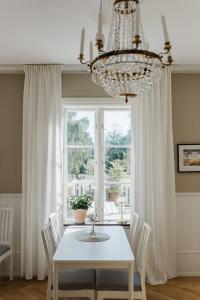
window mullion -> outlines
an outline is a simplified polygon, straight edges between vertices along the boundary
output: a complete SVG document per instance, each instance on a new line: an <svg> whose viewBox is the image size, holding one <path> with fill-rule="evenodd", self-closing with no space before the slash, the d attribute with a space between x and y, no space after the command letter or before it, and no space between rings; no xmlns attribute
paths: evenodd
<svg viewBox="0 0 200 300"><path fill-rule="evenodd" d="M98 126L99 120L99 114L98 109L96 109L95 116L95 184L96 188L95 193L95 212L97 216L98 219L99 217L99 192L100 194L99 182L100 178L99 173L99 154L100 156L99 149L99 136L98 132L99 124Z"/></svg>
<svg viewBox="0 0 200 300"><path fill-rule="evenodd" d="M103 210L104 192L104 186L103 167L103 151L104 153L103 144L103 130L102 126L103 122L103 111L102 109L98 109L97 131L98 139L97 147L98 155L98 178L97 185L98 191L97 208L98 218L102 220L103 218Z"/></svg>

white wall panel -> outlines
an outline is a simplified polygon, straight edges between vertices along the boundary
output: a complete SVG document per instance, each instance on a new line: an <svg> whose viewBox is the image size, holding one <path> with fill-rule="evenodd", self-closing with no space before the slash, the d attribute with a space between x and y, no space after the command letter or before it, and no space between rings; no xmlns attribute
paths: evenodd
<svg viewBox="0 0 200 300"><path fill-rule="evenodd" d="M200 276L200 193L177 193L177 199L176 197L177 207L176 213L177 215L177 252L178 274L181 276ZM20 274L20 249L21 239L20 235L21 231L21 194L0 194L0 207L14 207L15 212L14 219L14 232L13 236L14 254L14 271L16 277ZM5 276L8 272L8 267L6 262L0 264L0 274Z"/></svg>
<svg viewBox="0 0 200 300"><path fill-rule="evenodd" d="M21 243L21 194L0 194L0 207L13 207L14 209L14 214L13 235L13 241L14 261L14 275L19 277L20 273L20 257L21 251L20 253ZM8 264L6 260L0 264L0 275L4 275L8 274Z"/></svg>
<svg viewBox="0 0 200 300"><path fill-rule="evenodd" d="M178 272L180 276L195 276L200 275L200 193L177 193L176 201L177 201L177 254L178 268Z"/></svg>

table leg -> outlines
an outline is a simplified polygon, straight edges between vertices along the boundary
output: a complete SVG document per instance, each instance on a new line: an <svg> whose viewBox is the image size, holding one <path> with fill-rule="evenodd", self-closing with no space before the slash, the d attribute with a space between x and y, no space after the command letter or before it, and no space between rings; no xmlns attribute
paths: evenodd
<svg viewBox="0 0 200 300"><path fill-rule="evenodd" d="M134 289L133 284L133 274L134 276L133 271L133 262L129 264L129 271L128 269L129 277L129 283L128 288L129 286L129 300L133 300L133 287Z"/></svg>
<svg viewBox="0 0 200 300"><path fill-rule="evenodd" d="M53 300L58 300L58 267L56 263L54 261L53 270Z"/></svg>

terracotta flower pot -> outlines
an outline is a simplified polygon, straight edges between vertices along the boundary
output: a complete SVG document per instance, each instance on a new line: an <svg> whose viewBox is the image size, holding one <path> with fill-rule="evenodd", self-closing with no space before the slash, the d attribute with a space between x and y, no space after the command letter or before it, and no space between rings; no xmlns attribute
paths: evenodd
<svg viewBox="0 0 200 300"><path fill-rule="evenodd" d="M109 192L108 195L108 200L111 202L117 202L118 197L119 199L119 194L116 192Z"/></svg>
<svg viewBox="0 0 200 300"><path fill-rule="evenodd" d="M85 209L75 209L77 210L73 210L74 218L75 223L77 224L81 224L85 223L86 213L87 215L87 210Z"/></svg>

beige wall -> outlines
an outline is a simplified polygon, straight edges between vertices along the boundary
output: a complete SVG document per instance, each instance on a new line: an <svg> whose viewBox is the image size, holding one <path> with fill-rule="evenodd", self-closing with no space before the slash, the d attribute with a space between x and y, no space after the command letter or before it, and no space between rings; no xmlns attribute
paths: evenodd
<svg viewBox="0 0 200 300"><path fill-rule="evenodd" d="M177 161L176 144L193 143L200 143L200 74L173 74L172 79L172 92L173 114L173 122L174 140L175 148L176 170L176 188L177 192L200 192L200 173L177 173Z"/></svg>
<svg viewBox="0 0 200 300"><path fill-rule="evenodd" d="M96 86L91 80L90 78L90 74L63 74L62 77L62 96L65 97L79 98L80 97L108 97L108 96L101 88Z"/></svg>
<svg viewBox="0 0 200 300"><path fill-rule="evenodd" d="M24 75L13 75L9 74L5 75L1 74L0 77L0 193L21 193L21 175L22 153L22 105L23 95Z"/></svg>
<svg viewBox="0 0 200 300"><path fill-rule="evenodd" d="M22 107L24 76L19 74L13 75L9 74L5 75L1 74L0 77L0 193L21 193L21 173L22 151ZM176 143L200 143L200 74L173 74L172 79L173 113L174 143L176 148ZM81 74L63 74L62 79L62 93L63 97L108 97L101 89L91 82L89 74L79 75ZM176 184L177 192L200 192L200 173L177 173L177 166L176 169ZM175 151L175 160L177 156Z"/></svg>

